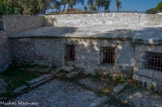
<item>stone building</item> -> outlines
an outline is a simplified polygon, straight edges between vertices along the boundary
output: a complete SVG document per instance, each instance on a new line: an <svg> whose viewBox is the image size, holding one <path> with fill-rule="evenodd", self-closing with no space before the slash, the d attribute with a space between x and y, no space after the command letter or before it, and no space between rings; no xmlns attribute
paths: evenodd
<svg viewBox="0 0 162 107"><path fill-rule="evenodd" d="M75 14L61 15L35 16L3 16L4 30L7 34L9 40L11 59L20 62L24 62L51 66L54 65L60 66L64 65L68 65L83 68L87 71L95 72L95 71L114 74L122 73L128 75L133 74L134 79L139 81L146 82L150 86L155 85L160 88L162 79L162 24L162 15L143 15L135 13L106 13L102 14L81 14L73 15Z"/></svg>

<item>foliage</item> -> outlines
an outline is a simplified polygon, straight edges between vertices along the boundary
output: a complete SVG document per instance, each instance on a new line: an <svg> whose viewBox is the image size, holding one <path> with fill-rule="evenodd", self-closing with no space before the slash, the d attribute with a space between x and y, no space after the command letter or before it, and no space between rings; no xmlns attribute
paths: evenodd
<svg viewBox="0 0 162 107"><path fill-rule="evenodd" d="M55 0L7 0L8 5L19 13L21 14L25 14L36 15L40 13L45 13L45 9L46 10L50 8L52 8L51 3L55 3Z"/></svg>
<svg viewBox="0 0 162 107"><path fill-rule="evenodd" d="M157 12L158 11L154 8L152 8L148 10L147 9L146 14L156 14Z"/></svg>
<svg viewBox="0 0 162 107"><path fill-rule="evenodd" d="M91 11L96 11L97 10L95 6L93 5L91 5L90 8Z"/></svg>
<svg viewBox="0 0 162 107"><path fill-rule="evenodd" d="M88 0L87 4L89 5L89 11L99 10L97 11L99 11L101 7L104 7L105 11L108 10L109 10L109 8L111 0ZM93 7L93 8L92 9L92 7Z"/></svg>
<svg viewBox="0 0 162 107"><path fill-rule="evenodd" d="M122 6L121 5L121 1L119 0L115 0L116 2L117 12L119 12L119 10Z"/></svg>
<svg viewBox="0 0 162 107"><path fill-rule="evenodd" d="M5 12L12 13L14 12L14 9L10 8L8 5L6 0L0 0L0 15L3 14L7 13Z"/></svg>
<svg viewBox="0 0 162 107"><path fill-rule="evenodd" d="M107 10L111 10L109 9L111 0L105 0L104 7L105 11Z"/></svg>
<svg viewBox="0 0 162 107"><path fill-rule="evenodd" d="M77 4L79 4L84 5L84 1L86 0L0 0L0 9L1 13L2 11L9 14L15 14L15 13L19 14L36 15L41 14L46 12L46 10L50 10L49 9L54 11L56 10L60 10L62 5L63 7L63 11L64 11L66 7L66 5L69 10L74 8L73 7ZM99 8L104 8L105 12L107 10L109 10L109 8L111 0L87 0L88 10L86 6L84 6L85 11L89 10L90 11L96 11L101 9ZM121 8L121 2L120 0L116 0L116 3L118 11L119 11L119 8Z"/></svg>
<svg viewBox="0 0 162 107"><path fill-rule="evenodd" d="M98 12L100 8L100 7L104 7L105 11L109 9L110 4L111 0L96 0L96 3L95 1L97 8L98 6Z"/></svg>
<svg viewBox="0 0 162 107"><path fill-rule="evenodd" d="M61 0L61 5L63 5L63 10L64 12L67 2L67 0Z"/></svg>
<svg viewBox="0 0 162 107"><path fill-rule="evenodd" d="M84 6L84 9L86 13L87 11L87 6Z"/></svg>
<svg viewBox="0 0 162 107"><path fill-rule="evenodd" d="M155 14L162 11L162 2L159 2L157 6L154 8L148 9L146 12L146 14Z"/></svg>
<svg viewBox="0 0 162 107"><path fill-rule="evenodd" d="M41 75L43 75L39 72L30 71L26 70L31 66L25 64L17 66L16 64L12 64L5 72L1 72L0 75L7 83L8 85L7 89L8 87L8 91L12 91L16 88L22 85L28 85L27 81L28 81L40 76Z"/></svg>
<svg viewBox="0 0 162 107"><path fill-rule="evenodd" d="M162 2L159 2L156 8L156 10L160 12L161 10L162 12Z"/></svg>
<svg viewBox="0 0 162 107"><path fill-rule="evenodd" d="M46 13L44 12L48 9L60 9L60 2L57 2L57 0L0 0L3 2L0 2L0 10L4 12L5 13L11 14L15 14L16 13L21 14L36 15L42 13ZM7 11L4 7L4 4L6 8L7 6Z"/></svg>
<svg viewBox="0 0 162 107"><path fill-rule="evenodd" d="M101 6L102 8L104 5L105 0L96 0L96 5L98 8L98 12Z"/></svg>

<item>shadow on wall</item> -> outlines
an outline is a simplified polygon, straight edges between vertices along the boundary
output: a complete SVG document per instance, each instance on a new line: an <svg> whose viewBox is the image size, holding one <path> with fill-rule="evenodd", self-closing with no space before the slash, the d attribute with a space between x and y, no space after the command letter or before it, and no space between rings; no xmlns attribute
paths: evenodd
<svg viewBox="0 0 162 107"><path fill-rule="evenodd" d="M70 43L76 45L76 65L89 69L99 69L116 71L120 69L125 69L134 70L132 69L135 65L137 59L138 61L142 59L141 54L143 54L144 50L150 50L150 48L154 47L154 49L156 49L151 51L157 51L161 49L162 51L162 46L158 44L161 44L162 30L162 27L156 27L158 28L152 27L146 27L148 28L143 28L136 30L122 29L118 29L110 31L106 33L99 33L97 37L95 34L94 38L87 38L89 39L83 38L85 39L81 38L77 39L78 38L69 38L66 41L69 45ZM115 48L115 64L114 66L104 65L101 64L102 59L101 58L101 48L103 47L111 47ZM141 47L138 49L138 46L137 48L135 47L140 45L141 44L142 47L144 45L146 45L146 47L142 48ZM155 47L159 47L158 50ZM137 41L132 41L134 40L133 39L137 40ZM135 56L137 57L135 59L134 55ZM140 62L137 63L141 64ZM140 42L140 44L139 44L139 40ZM137 44L136 46L136 42L137 42ZM137 53L138 56L136 56ZM102 38L97 38L100 37Z"/></svg>
<svg viewBox="0 0 162 107"><path fill-rule="evenodd" d="M89 30L88 29L83 33L88 35L83 35L83 37L78 38L76 37L66 38L66 34L73 35L77 34L78 28L72 27L42 27L42 28L30 30L30 32L28 31L22 33L18 33L19 37L15 38L10 37L14 59L21 60L19 59L26 60L33 60L38 59L38 62L44 61L45 63L48 59L50 61L51 59L56 62L60 62L63 64L64 57L65 51L65 45L75 45L76 47L76 58L75 65L89 69L99 69L117 71L123 68L126 72L126 69L132 70L136 61L141 59L140 57L137 59L135 58L136 54L135 49L137 44L132 41L133 36L134 37L145 37L140 41L142 41L149 37L148 35L158 37L157 34L159 34L162 28L162 27L156 27L158 28L153 27L143 28L137 30L125 29L124 28L120 29L116 29L108 31L105 31L105 33L96 32L95 31L95 36L91 35L93 36L88 37ZM115 49L115 66L113 66L105 65L101 64L102 59L101 58L101 48L103 47L114 47ZM59 37L63 37L64 38L59 38ZM156 48L156 45L152 45L155 46Z"/></svg>
<svg viewBox="0 0 162 107"><path fill-rule="evenodd" d="M1 33L0 31L0 73L2 71L6 71L4 70L8 68L7 67L11 64L11 59L10 48L8 43L8 39L5 33Z"/></svg>
<svg viewBox="0 0 162 107"><path fill-rule="evenodd" d="M30 37L42 37L47 38L45 37L59 36L63 36L67 34L76 32L77 28L73 27L40 27L42 28L38 28L34 29L19 33L13 34L8 35L9 38L15 37L19 38Z"/></svg>

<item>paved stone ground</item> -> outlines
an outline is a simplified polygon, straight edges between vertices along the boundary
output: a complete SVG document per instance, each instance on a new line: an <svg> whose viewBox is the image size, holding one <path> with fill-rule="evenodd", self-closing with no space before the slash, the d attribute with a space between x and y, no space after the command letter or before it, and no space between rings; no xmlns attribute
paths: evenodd
<svg viewBox="0 0 162 107"><path fill-rule="evenodd" d="M94 92L89 91L86 89L76 84L59 80L54 80L44 85L37 88L28 93L21 96L16 99L16 102L21 102L19 101L30 103L34 102L39 104L35 106L38 107L82 107L88 107L97 100L100 99ZM130 89L125 89L124 92L121 93L116 96L118 98L122 100L122 102L128 103L131 107L162 107L162 97L161 97L157 95L151 94L145 91L140 90L133 88L128 88ZM98 85L93 83L89 77L89 79L86 78L79 80L82 84L82 82L87 84L93 89L94 88L95 90ZM113 105L109 104L109 100L103 107L116 107ZM92 84L96 87L91 87L92 85ZM89 81L90 82L85 82L85 81ZM18 106L22 107L21 105ZM103 86L105 85L103 84L102 84ZM26 106L29 107L29 106L30 105ZM32 107L31 104L30 107Z"/></svg>
<svg viewBox="0 0 162 107"><path fill-rule="evenodd" d="M104 88L109 86L109 84L101 80L96 79L96 80L92 78L86 77L88 78L85 78L78 80L79 83L86 86L87 87L88 87L94 90L100 90Z"/></svg>
<svg viewBox="0 0 162 107"><path fill-rule="evenodd" d="M77 85L69 82L66 82L58 80L53 80L51 82L39 87L36 89L32 91L17 98L16 101L17 102L21 101L26 102L36 102L40 105L36 105L39 107L41 106L44 107L90 107L88 106L92 103L98 98L95 93L88 91Z"/></svg>
<svg viewBox="0 0 162 107"><path fill-rule="evenodd" d="M139 90L135 89L135 91L130 92L130 89L126 89L128 90L123 90L125 91L121 93L117 96L124 102L127 102L130 106L137 107L162 107L162 97L158 96L159 95L152 94L148 92L145 90Z"/></svg>

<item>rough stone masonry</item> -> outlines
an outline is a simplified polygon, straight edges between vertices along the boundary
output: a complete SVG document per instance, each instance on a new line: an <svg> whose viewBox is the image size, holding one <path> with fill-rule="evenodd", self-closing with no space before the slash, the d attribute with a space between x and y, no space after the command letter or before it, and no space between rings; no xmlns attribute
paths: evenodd
<svg viewBox="0 0 162 107"><path fill-rule="evenodd" d="M153 69L146 66L150 60L147 57L148 53L153 52L156 56L156 58L162 59L160 56L162 48L162 15L149 15L134 13L103 13L101 14L77 14L59 15L37 16L27 16L5 16L4 19L5 32L8 32L8 36L11 49L12 59L21 62L33 63L38 64L51 66L54 65L60 66L65 65L69 65L78 67L83 68L87 71L96 72L102 72L105 74L117 75L121 73L128 75L134 74L134 79L145 82L150 86L155 85L161 88L162 74L161 70L154 69L157 67L162 67L161 65L153 65ZM72 48L68 51L67 49L70 45ZM10 21L11 18L15 20ZM70 58L73 60L66 60ZM107 53L111 52L111 54ZM161 61L157 62L160 63Z"/></svg>

